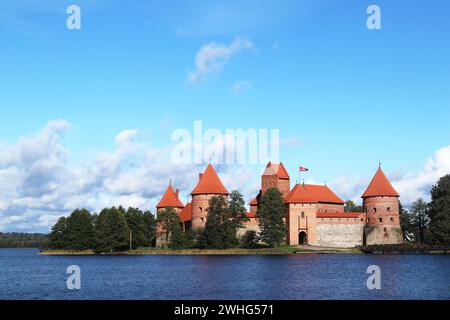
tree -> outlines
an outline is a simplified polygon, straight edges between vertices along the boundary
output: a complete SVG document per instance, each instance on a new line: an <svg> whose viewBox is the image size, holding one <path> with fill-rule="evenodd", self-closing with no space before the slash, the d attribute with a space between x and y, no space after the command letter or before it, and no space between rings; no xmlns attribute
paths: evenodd
<svg viewBox="0 0 450 320"><path fill-rule="evenodd" d="M61 217L52 228L52 230L50 234L49 235L49 240L47 246L50 249L65 249L68 244L68 241L66 237L67 233L66 231L67 229L67 218L65 217Z"/></svg>
<svg viewBox="0 0 450 320"><path fill-rule="evenodd" d="M349 200L347 201L346 202L344 208L345 208L345 212L363 212L363 207L361 206L356 205L353 201Z"/></svg>
<svg viewBox="0 0 450 320"><path fill-rule="evenodd" d="M277 188L272 188L267 190L263 197L259 206L257 215L259 219L259 223L261 231L261 240L271 247L279 246L285 239L287 230L286 225L283 219L285 218L285 207L282 194Z"/></svg>
<svg viewBox="0 0 450 320"><path fill-rule="evenodd" d="M65 238L67 243L64 249L73 250L85 250L92 249L95 245L96 239L96 235L92 217L89 211L85 209L77 209L66 219L66 223Z"/></svg>
<svg viewBox="0 0 450 320"><path fill-rule="evenodd" d="M249 221L247 214L247 210L245 207L245 202L242 195L239 191L235 190L230 195L230 199L229 203L228 208L229 217L237 231L237 229L244 227L243 222Z"/></svg>
<svg viewBox="0 0 450 320"><path fill-rule="evenodd" d="M258 247L258 236L255 230L248 230L244 235L241 240L241 247L248 249L253 249Z"/></svg>
<svg viewBox="0 0 450 320"><path fill-rule="evenodd" d="M147 244L152 247L156 246L156 226L157 222L155 216L149 211L145 211L143 215L144 222L145 226L145 233L147 237Z"/></svg>
<svg viewBox="0 0 450 320"><path fill-rule="evenodd" d="M432 186L431 195L432 200L430 204L429 216L430 220L429 225L429 229L431 237L431 241L436 244L450 244L450 174L440 178L436 185Z"/></svg>
<svg viewBox="0 0 450 320"><path fill-rule="evenodd" d="M429 207L427 203L421 199L419 199L412 204L411 213L411 224L413 228L413 232L422 244L425 240L425 232L428 226L429 221L428 210Z"/></svg>
<svg viewBox="0 0 450 320"><path fill-rule="evenodd" d="M101 211L97 218L96 231L97 237L97 241L95 249L96 253L109 253L127 250L129 245L129 230L125 215L125 210L121 207L117 208L113 207Z"/></svg>
<svg viewBox="0 0 450 320"><path fill-rule="evenodd" d="M224 198L220 196L217 197L212 197L209 201L208 213L207 220L204 231L200 237L199 244L199 248L220 249L224 249L236 245L236 243L229 243L235 241L230 241L230 234L233 229L232 221L229 221L229 214L226 202Z"/></svg>
<svg viewBox="0 0 450 320"><path fill-rule="evenodd" d="M159 212L157 221L161 226L165 234L166 239L166 243L168 244L170 248L178 249L183 246L183 238L180 219L178 215L172 207L170 207L160 212Z"/></svg>
<svg viewBox="0 0 450 320"><path fill-rule="evenodd" d="M413 219L412 215L408 210L404 208L401 202L399 202L399 207L400 223L403 235L403 239L410 242L415 240L415 232L414 227L412 223L412 219Z"/></svg>
<svg viewBox="0 0 450 320"><path fill-rule="evenodd" d="M126 218L128 227L129 227L131 239L131 248L136 249L140 247L149 246L150 244L146 221L144 214L141 210L135 208L129 207L126 213Z"/></svg>

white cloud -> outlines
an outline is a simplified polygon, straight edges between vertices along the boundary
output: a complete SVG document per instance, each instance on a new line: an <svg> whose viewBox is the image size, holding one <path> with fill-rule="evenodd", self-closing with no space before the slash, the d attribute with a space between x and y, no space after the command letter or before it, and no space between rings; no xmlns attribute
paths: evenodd
<svg viewBox="0 0 450 320"><path fill-rule="evenodd" d="M446 146L434 152L433 156L426 160L422 169L418 172L413 172L403 173L399 170L395 172L386 173L390 179L392 184L400 195L400 199L403 204L408 206L419 198L430 201L430 191L432 187L441 177L450 173L450 146ZM342 198L358 201L370 182L371 177L362 178L342 177L332 182L330 185Z"/></svg>
<svg viewBox="0 0 450 320"><path fill-rule="evenodd" d="M248 81L240 81L233 84L229 87L229 92L230 92L236 95L240 95L244 93L243 92L251 88L253 84Z"/></svg>
<svg viewBox="0 0 450 320"><path fill-rule="evenodd" d="M152 211L166 188L170 178L174 179L174 185L181 190L182 199L186 202L198 179L198 173L204 170L204 166L189 165L177 166L171 162L171 146L156 148L147 143L136 142L139 132L135 130L125 130L116 135L114 149L110 151L100 151L78 164L70 164L69 153L62 145L61 137L70 127L67 122L61 120L50 122L40 131L32 135L21 137L15 144L3 147L0 153L0 231L33 231L48 232L57 219L78 208L85 208L98 213L102 208L115 205L130 206ZM219 174L230 191L239 187L242 193L246 193L249 187L257 186L257 181L249 183L252 174L250 170L242 167L236 170L228 166L218 166Z"/></svg>
<svg viewBox="0 0 450 320"><path fill-rule="evenodd" d="M201 47L196 55L195 62L195 71L189 72L187 80L189 84L198 84L206 81L209 76L220 73L225 65L233 56L241 51L251 49L254 47L252 42L244 38L237 37L228 46L220 43L212 42Z"/></svg>

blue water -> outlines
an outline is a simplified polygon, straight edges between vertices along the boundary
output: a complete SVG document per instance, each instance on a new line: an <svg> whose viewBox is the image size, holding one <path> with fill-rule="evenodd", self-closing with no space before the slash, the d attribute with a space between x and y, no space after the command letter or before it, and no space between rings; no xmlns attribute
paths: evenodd
<svg viewBox="0 0 450 320"><path fill-rule="evenodd" d="M281 256L133 256L111 257L89 256L82 257L66 256L39 256L37 250L27 249L0 249L0 299L59 299L120 299L152 299L192 299L196 300L229 299L380 299L450 299L450 256L414 255L303 255ZM368 276L365 271L369 265L379 265L382 271L382 289L375 291L368 290L366 284ZM78 265L81 269L81 290L72 291L67 289L67 279L66 268L71 265Z"/></svg>

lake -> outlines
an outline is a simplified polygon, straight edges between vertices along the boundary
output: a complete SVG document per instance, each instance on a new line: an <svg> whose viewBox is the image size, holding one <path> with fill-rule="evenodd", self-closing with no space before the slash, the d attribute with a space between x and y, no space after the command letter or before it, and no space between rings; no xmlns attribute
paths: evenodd
<svg viewBox="0 0 450 320"><path fill-rule="evenodd" d="M0 299L39 300L96 300L100 299L129 300L159 300L242 300L264 299L279 300L330 299L450 299L450 256L446 255L303 255L277 256L70 256L40 256L37 249L0 249ZM369 275L365 272L370 265L378 265L382 271L382 290L368 290L366 285ZM66 269L72 265L78 265L81 270L81 290L68 290Z"/></svg>

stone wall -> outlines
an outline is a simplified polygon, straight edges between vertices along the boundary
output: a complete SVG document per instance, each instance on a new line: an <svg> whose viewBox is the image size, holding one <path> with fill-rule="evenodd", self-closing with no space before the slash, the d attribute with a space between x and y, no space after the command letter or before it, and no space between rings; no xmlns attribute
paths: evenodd
<svg viewBox="0 0 450 320"><path fill-rule="evenodd" d="M400 227L390 226L369 226L365 228L365 245L375 245L398 244L403 244L403 235L402 231Z"/></svg>
<svg viewBox="0 0 450 320"><path fill-rule="evenodd" d="M254 231L259 235L261 231L257 219L252 218L250 221L244 224L244 228L240 228L237 233L238 238L240 239L244 236L247 231Z"/></svg>
<svg viewBox="0 0 450 320"><path fill-rule="evenodd" d="M347 248L351 248L363 245L365 223L321 223L317 225L317 229L316 240L314 243L310 243L311 245L324 247Z"/></svg>

